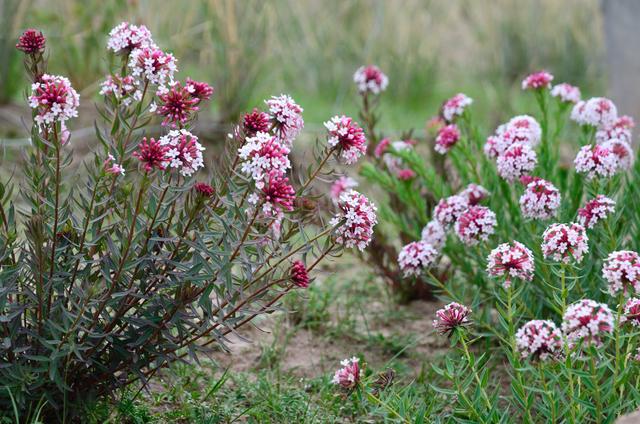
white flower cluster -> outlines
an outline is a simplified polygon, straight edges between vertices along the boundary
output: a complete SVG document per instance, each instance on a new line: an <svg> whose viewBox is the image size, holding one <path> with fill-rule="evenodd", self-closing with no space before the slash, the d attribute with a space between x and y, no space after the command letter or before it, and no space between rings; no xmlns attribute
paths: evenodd
<svg viewBox="0 0 640 424"><path fill-rule="evenodd" d="M155 43L153 42L151 33L145 25L136 26L127 22L123 22L110 30L109 37L107 44L108 49L113 51L115 53L120 53L124 51L130 51L137 48L155 47Z"/></svg>
<svg viewBox="0 0 640 424"><path fill-rule="evenodd" d="M554 217L560 205L561 197L559 190L548 181L541 179L535 179L528 184L522 196L520 197L519 202L522 213L525 218L534 219L548 219Z"/></svg>
<svg viewBox="0 0 640 424"><path fill-rule="evenodd" d="M283 94L278 97L274 96L271 99L265 100L275 125L275 132L284 144L290 147L293 141L304 127L304 121L302 117L303 108L298 105L290 96Z"/></svg>
<svg viewBox="0 0 640 424"><path fill-rule="evenodd" d="M370 92L377 95L386 90L388 83L388 77L376 66L371 65L369 66L363 66L357 69L354 74L353 79L360 93L365 93Z"/></svg>
<svg viewBox="0 0 640 424"><path fill-rule="evenodd" d="M289 148L283 145L280 140L268 133L263 132L259 132L253 137L248 137L238 150L239 157L243 162L240 170L255 180L258 187L260 189L269 172L274 170L284 174L291 166L289 158Z"/></svg>
<svg viewBox="0 0 640 424"><path fill-rule="evenodd" d="M177 60L172 54L164 52L156 47L153 46L149 47L136 48L131 52L128 65L131 71L131 75L135 78L138 85L142 85L143 80L158 86L158 93L164 93L168 91L167 85L173 83L173 77L175 72L177 72Z"/></svg>
<svg viewBox="0 0 640 424"><path fill-rule="evenodd" d="M553 321L545 320L533 320L528 322L518 330L515 336L516 346L522 357L523 358L531 357L535 359L545 360L557 357L562 352L562 334Z"/></svg>
<svg viewBox="0 0 640 424"><path fill-rule="evenodd" d="M497 224L495 213L486 207L476 205L469 208L459 216L455 223L455 233L462 242L468 246L472 246L477 244L481 241L485 241L495 232L495 228Z"/></svg>
<svg viewBox="0 0 640 424"><path fill-rule="evenodd" d="M331 226L341 225L336 228L336 241L348 248L356 247L362 251L370 242L373 235L373 228L377 223L376 206L363 195L354 190L345 191L345 192L341 195L338 205L340 212L333 217L330 222Z"/></svg>
<svg viewBox="0 0 640 424"><path fill-rule="evenodd" d="M579 263L583 260L584 256L588 251L588 237L583 226L577 223L565 224L556 223L549 226L543 234L543 241L541 247L544 256L559 262L568 263L572 261Z"/></svg>
<svg viewBox="0 0 640 424"><path fill-rule="evenodd" d="M571 119L581 125L588 125L596 127L605 127L613 124L617 118L617 109L614 103L609 99L602 97L595 97L587 100L578 102L573 108L571 114Z"/></svg>
<svg viewBox="0 0 640 424"><path fill-rule="evenodd" d="M581 93L579 88L574 86L567 83L561 83L554 86L551 91L551 96L557 98L561 101L567 103L578 103L581 99Z"/></svg>
<svg viewBox="0 0 640 424"><path fill-rule="evenodd" d="M513 278L529 281L533 280L534 270L534 260L533 253L523 244L517 241L510 243L502 243L491 251L487 259L487 271L490 276L497 277L505 277L503 287L509 288Z"/></svg>
<svg viewBox="0 0 640 424"><path fill-rule="evenodd" d="M434 264L438 256L438 253L432 245L425 241L420 240L405 245L400 252L398 258L398 263L400 268L403 272L404 277L415 276L420 275L422 271L426 270Z"/></svg>
<svg viewBox="0 0 640 424"><path fill-rule="evenodd" d="M460 215L468 209L469 205L468 199L460 195L454 195L441 199L434 209L433 214L435 220L439 222L442 226L446 228L454 224Z"/></svg>
<svg viewBox="0 0 640 424"><path fill-rule="evenodd" d="M36 110L37 114L34 119L40 126L61 122L63 123L69 119L78 116L79 99L79 95L71 85L70 81L65 77L46 74L41 76L39 81L32 84L32 93L28 100L30 107Z"/></svg>
<svg viewBox="0 0 640 424"><path fill-rule="evenodd" d="M446 232L444 227L436 220L431 220L433 221L428 222L421 232L421 239L426 242L432 245L434 248L439 249L443 247L446 241Z"/></svg>
<svg viewBox="0 0 640 424"><path fill-rule="evenodd" d="M604 263L602 273L603 277L608 283L608 292L613 296L622 291L625 295L633 289L636 293L640 293L640 256L635 251L616 251L609 254Z"/></svg>
<svg viewBox="0 0 640 424"><path fill-rule="evenodd" d="M592 229L601 220L606 219L608 215L614 213L616 202L613 200L603 195L598 195L596 198L589 201L583 207L578 210L577 222L581 225L588 229Z"/></svg>
<svg viewBox="0 0 640 424"><path fill-rule="evenodd" d="M602 335L613 332L614 317L608 306L589 299L583 299L567 307L567 309L563 317L562 330L571 345L575 345L582 340L589 344L600 345L602 342Z"/></svg>
<svg viewBox="0 0 640 424"><path fill-rule="evenodd" d="M181 175L186 176L190 176L200 168L204 168L203 155L202 153L206 148L200 144L197 137L187 130L183 129L181 130L173 130L158 140L161 145L169 147L166 155L169 160L169 166L178 169Z"/></svg>
<svg viewBox="0 0 640 424"><path fill-rule="evenodd" d="M466 108L473 103L473 99L469 97L462 93L459 93L444 102L442 109L442 116L446 121L451 122L457 116L461 116Z"/></svg>
<svg viewBox="0 0 640 424"><path fill-rule="evenodd" d="M607 178L613 176L617 172L619 163L618 158L610 149L603 145L591 145L583 146L575 157L574 164L577 172L585 174L587 179L593 179L599 177Z"/></svg>
<svg viewBox="0 0 640 424"><path fill-rule="evenodd" d="M497 158L497 167L499 175L508 181L513 181L533 171L537 163L537 155L530 145L518 142L513 144L501 155Z"/></svg>

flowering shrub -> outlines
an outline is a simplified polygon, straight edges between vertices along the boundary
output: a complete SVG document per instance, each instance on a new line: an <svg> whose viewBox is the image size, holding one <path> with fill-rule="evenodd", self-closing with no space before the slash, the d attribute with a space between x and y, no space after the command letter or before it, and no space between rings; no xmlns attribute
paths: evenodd
<svg viewBox="0 0 640 424"><path fill-rule="evenodd" d="M318 176L329 173L332 160L357 160L351 149L362 151L366 139L355 122L342 116L341 128L331 129L299 185L289 179L290 153L303 126L302 109L286 94L266 100L267 110L249 112L228 137L225 158L215 167L209 167L205 148L192 128L202 105L212 97L214 89L204 82L177 80L177 58L157 47L147 27L123 23L112 30L107 45L117 63L100 88L105 103L98 109L103 120L95 126L98 149L92 159L68 178L73 134L65 125L78 114L79 96L66 78L47 74L42 33L27 30L16 46L23 51L33 85L28 101L33 110L32 143L22 180L0 185L0 325L2 333L0 374L5 388L0 395L1 408L28 411L43 406L45 418L62 420L80 414L82 403L139 380L145 384L156 371L175 360L193 358L200 352L225 347L226 337L261 314L272 312L286 293L308 287L314 281L312 272L326 257L338 255L344 247L364 249L370 242L377 219L375 205L345 182L332 223L323 226L308 191ZM155 119L163 124L158 135L147 125Z"/></svg>
<svg viewBox="0 0 640 424"><path fill-rule="evenodd" d="M449 305L437 312L433 330L448 338L458 354L447 356L444 367L433 366L436 373L451 383L436 390L453 404L451 414L456 420L472 422L501 422L508 416L515 422L600 422L640 407L638 359L640 333L639 268L640 232L639 165L634 161L632 119L619 115L614 102L601 96L582 101L579 88L564 83L553 85L554 76L545 70L526 76L521 86L539 112L515 116L484 136L473 116L474 101L460 93L445 101L437 117L428 120L426 138L411 138L410 148L396 149L378 135L376 109L364 94L362 114L368 139L378 143L359 173L368 182L383 189L378 200L381 225L374 240L376 252L368 252L368 261L399 290L417 286L429 287ZM396 168L410 169L411 179L400 178ZM475 352L473 344L482 339L482 353ZM390 256L398 248L400 255Z"/></svg>

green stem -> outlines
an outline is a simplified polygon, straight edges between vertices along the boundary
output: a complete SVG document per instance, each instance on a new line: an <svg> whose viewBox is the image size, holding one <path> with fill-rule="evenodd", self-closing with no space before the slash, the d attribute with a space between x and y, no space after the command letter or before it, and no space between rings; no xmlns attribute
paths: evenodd
<svg viewBox="0 0 640 424"><path fill-rule="evenodd" d="M459 333L460 339L466 359L473 373L473 375L486 407L487 407L488 411L491 411L492 407L491 403L483 385L478 374L478 370L476 369L475 362L472 358L466 341L462 329Z"/></svg>

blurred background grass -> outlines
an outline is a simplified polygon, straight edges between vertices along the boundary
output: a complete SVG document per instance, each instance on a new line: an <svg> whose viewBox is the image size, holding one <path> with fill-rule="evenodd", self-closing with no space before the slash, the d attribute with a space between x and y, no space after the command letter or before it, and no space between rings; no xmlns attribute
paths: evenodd
<svg viewBox="0 0 640 424"><path fill-rule="evenodd" d="M474 97L488 127L503 117L502 110L513 110L521 76L534 69L545 68L554 73L558 82L565 80L578 85L587 93L602 90L604 83L602 59L603 47L600 6L598 0L494 0L489 3L469 0L430 1L426 0L325 0L283 0L268 2L257 0L223 0L168 2L156 0L120 0L105 2L93 0L0 0L0 103L22 105L26 82L22 75L21 55L14 48L16 38L24 28L33 27L43 30L48 39L50 72L69 76L73 84L81 92L84 106L97 97L98 85L107 70L106 40L109 29L124 20L147 25L161 47L174 53L179 60L181 78L187 76L212 82L217 91L208 119L219 124L233 122L243 111L260 104L265 97L283 92L289 93L304 107L308 130L318 129L324 120L336 113L355 114L357 109L352 73L361 64L376 63L390 76L389 89L382 106L384 127L393 129L420 128L436 110L443 98L461 90ZM0 137L15 136L5 105L4 130L0 129Z"/></svg>

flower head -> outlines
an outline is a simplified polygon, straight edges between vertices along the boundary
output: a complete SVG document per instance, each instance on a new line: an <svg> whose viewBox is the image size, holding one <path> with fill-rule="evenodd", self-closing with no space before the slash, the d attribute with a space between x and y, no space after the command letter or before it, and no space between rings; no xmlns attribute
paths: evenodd
<svg viewBox="0 0 640 424"><path fill-rule="evenodd" d="M110 174L117 175L125 175L125 170L121 164L115 163L115 159L113 155L112 154L108 154L108 156L103 165L104 165L105 172Z"/></svg>
<svg viewBox="0 0 640 424"><path fill-rule="evenodd" d="M357 86L360 93L365 93L369 92L377 95L378 94L385 90L388 84L388 78L376 65L361 66L354 74L353 79Z"/></svg>
<svg viewBox="0 0 640 424"><path fill-rule="evenodd" d="M271 118L269 114L261 111L254 107L253 112L247 113L243 116L242 125L244 132L247 137L253 137L260 132L264 133L268 133L271 127Z"/></svg>
<svg viewBox="0 0 640 424"><path fill-rule="evenodd" d="M571 113L571 119L582 125L589 125L597 127L606 127L611 125L617 120L617 109L614 103L609 99L601 97L597 97L576 103Z"/></svg>
<svg viewBox="0 0 640 424"><path fill-rule="evenodd" d="M476 205L470 207L458 217L455 223L455 230L456 234L463 243L469 246L477 245L480 241L486 241L494 233L497 223L495 213L488 208L483 206Z"/></svg>
<svg viewBox="0 0 640 424"><path fill-rule="evenodd" d="M137 79L143 79L159 87L160 92L166 91L166 84L173 82L173 76L177 69L177 61L172 54L166 53L154 46L135 48L131 53L128 65L131 70L131 75Z"/></svg>
<svg viewBox="0 0 640 424"><path fill-rule="evenodd" d="M525 218L536 219L548 219L554 217L560 205L561 196L559 190L548 181L541 179L535 179L528 184L523 195L519 199L520 206L522 213Z"/></svg>
<svg viewBox="0 0 640 424"><path fill-rule="evenodd" d="M275 137L265 132L259 132L253 137L248 137L243 145L238 149L240 159L244 161L241 168L242 172L252 177L256 182L259 188L268 172L274 170L284 174L291 166L289 158L289 148L283 145L281 141Z"/></svg>
<svg viewBox="0 0 640 424"><path fill-rule="evenodd" d="M631 147L627 142L619 139L610 139L600 145L614 154L617 160L618 168L626 170L631 168L635 156Z"/></svg>
<svg viewBox="0 0 640 424"><path fill-rule="evenodd" d="M491 159L495 159L504 151L502 147L502 142L498 136L494 135L490 135L487 139L483 147L483 151L486 156Z"/></svg>
<svg viewBox="0 0 640 424"><path fill-rule="evenodd" d="M445 228L436 220L432 220L422 229L421 234L421 240L426 242L433 246L435 249L439 249L445 244L446 240L446 235Z"/></svg>
<svg viewBox="0 0 640 424"><path fill-rule="evenodd" d="M43 74L39 80L32 85L32 93L29 99L30 106L38 112L34 119L40 126L52 124L56 122L63 122L73 117L78 117L79 95L73 88L69 80L66 77Z"/></svg>
<svg viewBox="0 0 640 424"><path fill-rule="evenodd" d="M630 116L624 115L619 117L610 125L599 127L596 133L596 141L600 144L612 139L620 140L630 144L632 143L632 131L635 126L634 120Z"/></svg>
<svg viewBox="0 0 640 424"><path fill-rule="evenodd" d="M192 97L201 101L206 101L210 99L214 92L214 88L205 82L201 82L197 81L187 78L185 82L185 86L186 90L190 93Z"/></svg>
<svg viewBox="0 0 640 424"><path fill-rule="evenodd" d="M461 116L466 108L473 103L474 100L462 93L459 93L444 102L441 111L442 117L447 121L451 123L456 116Z"/></svg>
<svg viewBox="0 0 640 424"><path fill-rule="evenodd" d="M421 240L407 244L401 250L398 257L398 264L403 273L404 277L414 276L418 276L425 270L432 266L437 258L438 253L432 245L425 241Z"/></svg>
<svg viewBox="0 0 640 424"><path fill-rule="evenodd" d="M523 359L530 356L534 359L545 360L556 357L561 353L562 347L562 337L561 332L557 327L554 322L546 320L533 320L528 322L518 330L515 336L516 340L516 346Z"/></svg>
<svg viewBox="0 0 640 424"><path fill-rule="evenodd" d="M543 234L543 241L541 247L544 256L566 264L572 261L579 263L583 260L584 254L588 252L588 237L583 226L577 223L565 224L560 224L556 223L549 226Z"/></svg>
<svg viewBox="0 0 640 424"><path fill-rule="evenodd" d="M608 283L608 290L611 295L614 296L621 291L626 294L632 290L636 292L640 292L640 255L633 251L616 251L609 254L603 265L602 276Z"/></svg>
<svg viewBox="0 0 640 424"><path fill-rule="evenodd" d="M531 172L535 167L537 163L537 156L534 150L527 144L519 143L520 142L512 144L502 155L500 155L497 160L497 167L499 175L508 181L513 181Z"/></svg>
<svg viewBox="0 0 640 424"><path fill-rule="evenodd" d="M182 126L188 122L199 109L198 104L200 100L192 96L190 92L178 82L169 87L168 91L158 94L159 104L155 112L164 117L162 125L166 125L170 124L174 129L178 126Z"/></svg>
<svg viewBox="0 0 640 424"><path fill-rule="evenodd" d="M456 124L451 124L441 128L438 132L436 136L435 143L435 150L441 154L445 154L459 141L460 137L460 132Z"/></svg>
<svg viewBox="0 0 640 424"><path fill-rule="evenodd" d="M592 229L600 220L606 219L608 215L614 213L615 209L615 201L603 195L597 195L595 198L585 203L585 205L577 211L578 216L577 221L578 223L588 229Z"/></svg>
<svg viewBox="0 0 640 424"><path fill-rule="evenodd" d="M362 374L359 364L359 360L356 356L352 358L341 361L342 368L336 371L331 383L341 386L343 389L350 390L354 388L359 384Z"/></svg>
<svg viewBox="0 0 640 424"><path fill-rule="evenodd" d="M338 203L339 213L334 216L330 223L331 226L336 226L342 224L334 230L337 232L336 242L342 244L348 248L356 247L362 251L370 242L373 235L373 227L377 224L376 207L363 195L354 190L349 190L342 194Z"/></svg>
<svg viewBox="0 0 640 424"><path fill-rule="evenodd" d="M108 49L113 51L115 53L129 53L135 49L151 47L155 47L150 31L143 25L139 26L133 25L127 22L123 22L110 30L109 37L107 44Z"/></svg>
<svg viewBox="0 0 640 424"><path fill-rule="evenodd" d="M344 160L345 164L352 164L356 162L358 158L366 153L366 140L363 129L354 121L350 118L343 115L341 116L334 116L331 120L324 123L329 135L328 144L337 149L338 153Z"/></svg>
<svg viewBox="0 0 640 424"><path fill-rule="evenodd" d="M612 176L618 171L618 158L610 149L605 146L596 144L597 145L587 145L582 147L575 158L574 163L577 172L585 174L587 179L592 179L598 177L602 177L607 178Z"/></svg>
<svg viewBox="0 0 640 424"><path fill-rule="evenodd" d="M522 90L535 90L546 89L551 88L551 82L554 78L553 75L548 72L543 70L543 71L534 72L526 77L522 82Z"/></svg>
<svg viewBox="0 0 640 424"><path fill-rule="evenodd" d="M301 288L305 288L309 287L310 281L307 269L304 263L300 260L296 260L292 265L290 269L290 278L294 285Z"/></svg>
<svg viewBox="0 0 640 424"><path fill-rule="evenodd" d="M197 182L193 185L193 189L201 196L207 198L213 197L215 193L215 189L210 185L206 183L202 182Z"/></svg>
<svg viewBox="0 0 640 424"><path fill-rule="evenodd" d="M534 270L534 258L532 252L524 245L516 240L511 243L504 243L492 250L487 259L487 271L490 276L497 277L505 277L504 288L510 288L512 278L528 281L533 280Z"/></svg>
<svg viewBox="0 0 640 424"><path fill-rule="evenodd" d="M133 96L137 89L135 80L132 76L128 75L124 77L121 77L113 75L109 75L101 84L101 88L99 94L105 96L112 96L117 100L121 100L124 105L127 106L132 103Z"/></svg>
<svg viewBox="0 0 640 424"><path fill-rule="evenodd" d="M441 199L434 209L433 214L433 218L439 222L445 228L454 224L461 214L470 206L467 198L460 195L454 195L443 199Z"/></svg>
<svg viewBox="0 0 640 424"><path fill-rule="evenodd" d="M143 167L146 172L150 172L155 169L164 170L169 164L171 160L168 154L170 147L162 144L153 138L148 139L145 136L140 143L137 151L133 153L133 156L137 158L143 165Z"/></svg>
<svg viewBox="0 0 640 424"><path fill-rule="evenodd" d="M358 186L358 182L352 178L347 176L340 176L332 185L330 189L330 196L335 205L337 204L342 194L343 193L354 188Z"/></svg>
<svg viewBox="0 0 640 424"><path fill-rule="evenodd" d="M498 148L502 150L498 153L502 153L514 143L523 143L533 147L540 143L542 131L540 124L532 117L528 115L520 115L514 117L504 125L502 125L497 129L496 134L499 139Z"/></svg>
<svg viewBox="0 0 640 424"><path fill-rule="evenodd" d="M206 149L198 142L198 138L187 130L173 130L159 139L161 145L168 147L167 155L170 167L179 169L180 174L184 176L190 176L200 168L204 168L203 156L202 152Z"/></svg>
<svg viewBox="0 0 640 424"><path fill-rule="evenodd" d="M391 140L388 138L383 138L374 149L374 155L376 158L380 158L386 151L391 144Z"/></svg>
<svg viewBox="0 0 640 424"><path fill-rule="evenodd" d="M640 327L640 299L633 297L628 299L624 307L624 314L620 318L620 323L628 322L632 325L636 327Z"/></svg>
<svg viewBox="0 0 640 424"><path fill-rule="evenodd" d="M278 97L273 97L265 102L268 106L272 119L272 123L277 136L280 140L284 142L287 146L291 145L293 141L304 127L304 121L302 117L303 108L298 105L290 96L284 94Z"/></svg>
<svg viewBox="0 0 640 424"><path fill-rule="evenodd" d="M561 83L554 86L551 91L551 96L558 98L561 102L570 103L578 103L581 98L581 93L579 88L574 86L567 83Z"/></svg>
<svg viewBox="0 0 640 424"><path fill-rule="evenodd" d="M463 327L471 325L471 321L468 316L472 313L472 310L461 304L454 302L444 305L444 308L440 309L436 312L436 318L433 322L433 326L440 335L451 335L456 328Z"/></svg>
<svg viewBox="0 0 640 424"><path fill-rule="evenodd" d="M289 212L293 210L293 203L295 199L295 191L289 182L289 179L277 170L271 170L265 177L258 193L249 197L248 201L254 205L261 201L263 212L268 216L275 216L285 211Z"/></svg>
<svg viewBox="0 0 640 424"><path fill-rule="evenodd" d="M479 204L483 200L489 196L489 191L482 186L475 184L471 183L464 189L458 195L465 197L471 206Z"/></svg>
<svg viewBox="0 0 640 424"><path fill-rule="evenodd" d="M26 29L23 33L19 38L16 48L20 50L26 54L33 55L43 53L46 45L46 39L41 31L34 29Z"/></svg>
<svg viewBox="0 0 640 424"><path fill-rule="evenodd" d="M602 342L601 338L606 333L611 333L613 330L614 318L612 312L606 304L601 304L589 299L583 299L569 306L568 307L563 317L562 330L571 345L574 345L582 340L588 344L600 345Z"/></svg>

